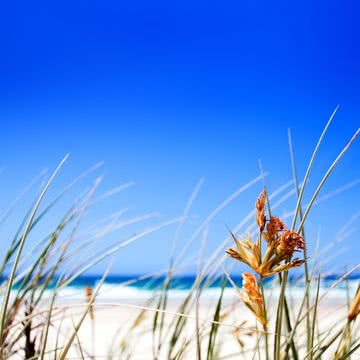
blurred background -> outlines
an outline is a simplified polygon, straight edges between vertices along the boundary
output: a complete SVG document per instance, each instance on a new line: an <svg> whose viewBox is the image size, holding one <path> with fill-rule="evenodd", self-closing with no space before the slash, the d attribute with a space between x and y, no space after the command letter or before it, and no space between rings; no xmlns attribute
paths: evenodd
<svg viewBox="0 0 360 360"><path fill-rule="evenodd" d="M61 210L99 175L104 176L98 190L100 197L125 184L126 189L106 198L90 209L84 227L118 211L124 211L124 219L150 214L154 216L120 231L113 231L87 251L97 251L146 227L181 215L193 190L202 178L204 182L192 207L178 244L179 249L208 215L226 198L260 175L258 159L262 161L270 193L292 180L288 133L291 128L299 179L303 177L316 142L335 107L341 105L317 156L305 196L306 203L329 166L359 126L360 111L359 90L360 83L359 14L359 3L351 2L345 7L334 1L277 2L277 6L265 1L242 2L138 1L78 1L28 2L16 1L5 4L1 22L1 124L0 141L1 193L0 204L4 214L13 201L35 177L34 186L18 205L24 214L36 195L46 169L52 170L68 152L70 157L52 187L49 199L85 170L102 161L101 166L77 184L59 205ZM359 260L360 145L356 142L337 167L320 195L326 197L311 212L306 230L311 250L319 237L323 248L346 228L347 238L333 247L337 265L341 270ZM144 238L126 248L114 259L113 272L135 274L167 267L176 226L172 226ZM260 179L237 197L215 217L209 227L209 241L206 252L210 252L228 236L226 226L233 227L254 207L255 199L263 187ZM9 242L20 220L19 211L6 218L7 227L1 226L2 246ZM292 195L279 209L277 215L285 214L294 208L296 198ZM197 253L201 239L200 235L189 252ZM62 211L49 213L49 223L56 220ZM105 264L100 264L91 271L101 273ZM183 272L194 272L194 265L189 265ZM39 228L46 234L46 225ZM325 265L331 270L335 263Z"/></svg>

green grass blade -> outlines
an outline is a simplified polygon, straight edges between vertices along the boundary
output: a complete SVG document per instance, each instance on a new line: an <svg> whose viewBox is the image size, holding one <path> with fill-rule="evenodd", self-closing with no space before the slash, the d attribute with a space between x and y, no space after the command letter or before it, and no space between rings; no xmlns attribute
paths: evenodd
<svg viewBox="0 0 360 360"><path fill-rule="evenodd" d="M307 217L311 209L313 204L317 197L320 191L330 175L338 163L345 154L349 149L356 139L360 133L360 127L354 134L350 140L343 149L331 165L325 174L314 193L304 213L303 218L298 228L298 232L300 232L301 231L303 227Z"/></svg>
<svg viewBox="0 0 360 360"><path fill-rule="evenodd" d="M313 152L306 171L303 182L298 197L297 203L295 209L293 220L291 228L294 229L296 224L297 216L298 215L303 196L306 185L316 156L320 146L327 131L339 107L340 106L336 106L335 110L334 110L329 119L323 131L320 136Z"/></svg>
<svg viewBox="0 0 360 360"><path fill-rule="evenodd" d="M227 282L226 278L225 278L222 283L221 288L221 292L219 298L217 302L216 308L214 313L213 322L211 326L208 342L207 352L207 356L206 359L209 360L213 360L214 358L214 354L216 338L218 331L219 326L218 323L220 319L220 314L222 303L224 291L226 287Z"/></svg>
<svg viewBox="0 0 360 360"><path fill-rule="evenodd" d="M311 350L314 346L315 332L315 327L317 318L318 304L319 297L320 283L320 274L318 277L316 294L314 307L314 311L313 315L311 333L310 349L310 359L313 359L313 353Z"/></svg>
<svg viewBox="0 0 360 360"><path fill-rule="evenodd" d="M54 179L62 166L69 156L67 155L60 163L53 173L48 182L45 186L36 203L31 214L23 234L11 272L10 276L8 280L7 288L5 294L1 311L0 330L0 343L1 341L4 328L7 312L7 307L9 302L10 294L12 288L13 282L17 268L18 263L19 263L23 248L29 232L31 226L41 202ZM0 344L0 348L2 348L2 344Z"/></svg>

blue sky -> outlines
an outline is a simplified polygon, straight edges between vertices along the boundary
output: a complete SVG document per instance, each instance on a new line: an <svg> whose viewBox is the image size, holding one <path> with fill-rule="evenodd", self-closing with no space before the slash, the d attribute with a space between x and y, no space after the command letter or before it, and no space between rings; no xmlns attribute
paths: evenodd
<svg viewBox="0 0 360 360"><path fill-rule="evenodd" d="M184 239L225 198L239 187L258 175L258 161L260 157L269 175L267 180L271 191L292 178L287 141L287 128L292 129L299 174L303 175L317 138L335 106L340 103L340 108L320 151L306 195L307 200L329 165L359 126L360 111L359 34L358 15L360 6L355 2L320 1L316 2L190 2L186 1L158 2L129 1L25 2L7 3L2 21L1 78L0 82L2 130L0 135L2 198L1 203L4 208L42 168L53 168L68 151L72 155L54 186L61 188L77 174L100 160L106 162L101 172L106 175L100 191L106 191L122 183L133 181L137 185L100 205L89 217L95 219L125 207L130 209L128 217L155 211L161 214L152 224L179 215L198 180L204 176L205 182L192 211L193 220L184 231ZM320 226L323 243L329 242L350 217L359 212L359 185L315 208L309 220L309 242L313 244ZM118 272L140 272L158 269L166 265L171 240L176 229L172 228L134 244L118 255L113 269ZM226 225L233 226L250 210L261 187L260 182L227 207L210 228L209 251L226 237ZM324 195L360 178L359 161L360 147L357 142L343 160L324 190ZM346 241L347 252L339 256L339 267L356 263L360 249L358 236L352 235ZM109 244L127 235L119 232L103 240ZM294 202L292 198L281 211L289 211ZM359 220L351 225L358 230Z"/></svg>

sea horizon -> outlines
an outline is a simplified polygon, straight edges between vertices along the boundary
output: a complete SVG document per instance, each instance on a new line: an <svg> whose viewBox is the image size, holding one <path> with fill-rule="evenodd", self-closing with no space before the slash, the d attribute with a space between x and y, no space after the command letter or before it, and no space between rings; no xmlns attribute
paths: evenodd
<svg viewBox="0 0 360 360"><path fill-rule="evenodd" d="M54 293L54 289L57 288L57 296L60 301L69 303L82 301L86 299L86 288L96 289L101 282L97 302L105 302L138 300L151 299L156 293L160 294L164 289L164 283L166 279L166 275L155 276L147 274L111 274L104 278L102 274L89 274L80 276L65 286L56 287L59 277L54 278L54 280L45 290L45 294L44 299L51 299ZM328 298L335 301L341 301L355 294L358 287L360 276L360 271L347 276L347 281L337 281L345 275L341 273L322 276L320 283L320 296L326 293ZM203 287L201 293L201 297L210 301L217 299L222 291L222 287L224 286L223 298L229 300L236 300L238 295L230 282L226 280L226 275L220 275L212 278L206 277L202 280ZM173 275L168 290L168 297L172 300L179 300L183 299L188 295L196 281L196 274L187 274L185 275ZM288 284L288 291L296 298L302 298L305 287L303 275L289 275ZM268 293L277 294L280 289L278 278L274 276L266 279L264 283L265 289ZM232 281L238 288L242 288L242 277L239 275L231 275ZM15 293L21 282L20 280L13 288L12 292ZM315 296L316 288L312 287L309 292Z"/></svg>

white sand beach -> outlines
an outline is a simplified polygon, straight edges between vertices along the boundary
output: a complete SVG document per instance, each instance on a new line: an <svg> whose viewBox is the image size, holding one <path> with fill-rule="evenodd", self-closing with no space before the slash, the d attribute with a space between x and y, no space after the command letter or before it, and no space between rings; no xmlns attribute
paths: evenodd
<svg viewBox="0 0 360 360"><path fill-rule="evenodd" d="M118 301L114 299L100 300L96 302L93 308L93 318L89 312L79 331L73 347L68 354L67 359L93 358L98 359L168 359L169 342L176 322L180 316L186 318L186 328L181 334L176 350L180 349L182 345L191 342L182 358L187 359L196 359L196 344L195 337L197 324L200 329L202 350L205 354L217 299L209 297L200 298L197 318L195 302L190 310L182 314L180 307L185 297L170 298L166 307L160 352L158 349L158 329L153 335L153 323L156 310L156 302L149 304L149 299L129 298ZM230 289L224 299L221 312L219 330L216 340L221 345L218 359L243 358L253 358L253 350L260 338L263 338L261 325L256 321L254 316L239 300L235 292ZM73 302L59 298L53 312L53 325L50 331L49 341L53 350L57 346L60 353L62 347L80 321L88 305L83 301L77 300ZM320 321L319 326L319 334L324 329L328 329L329 324L343 323L347 310L344 298L330 297L322 300L319 304L318 313ZM269 329L274 329L275 307L276 296L273 296L269 308L270 323ZM299 297L289 297L289 303L292 315L300 305ZM304 331L304 319L297 331L300 339ZM271 342L273 334L269 331L269 338ZM301 352L305 357L305 346ZM61 336L57 336L59 328Z"/></svg>

